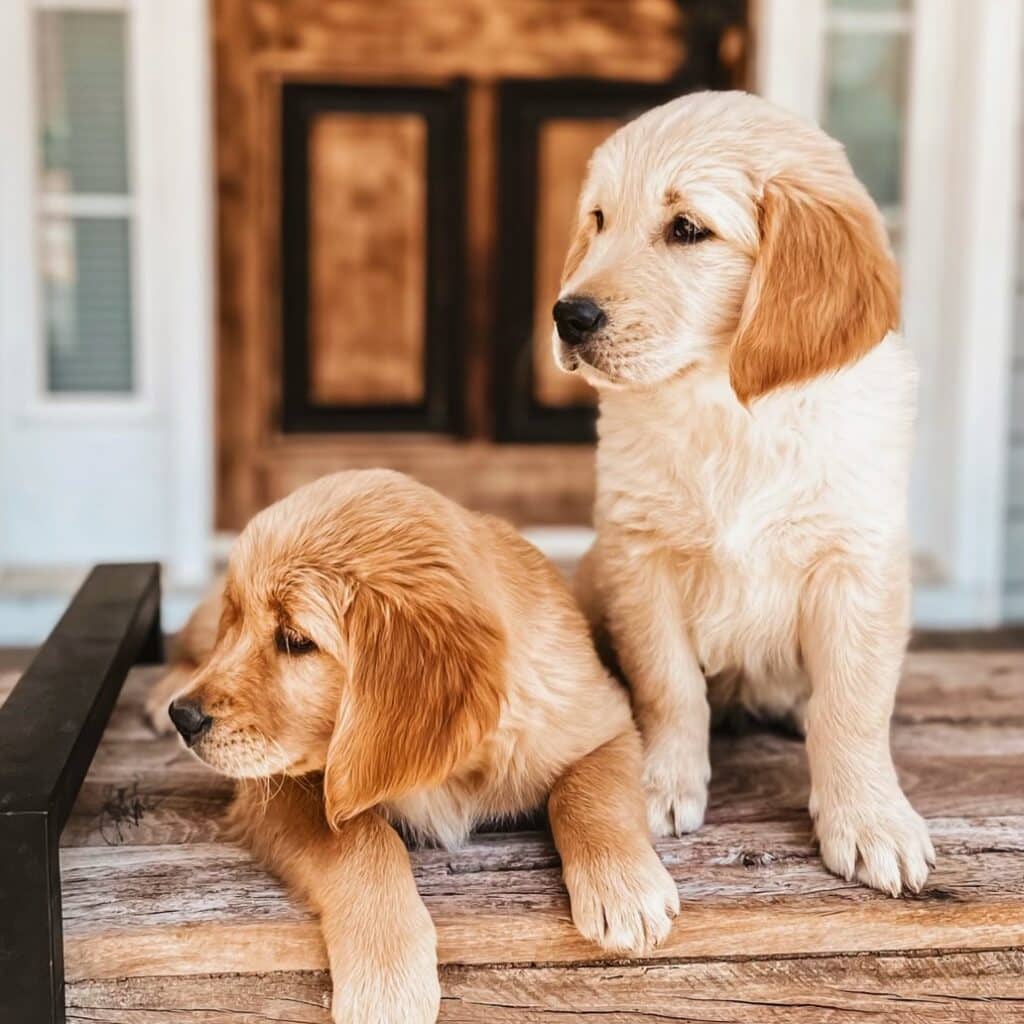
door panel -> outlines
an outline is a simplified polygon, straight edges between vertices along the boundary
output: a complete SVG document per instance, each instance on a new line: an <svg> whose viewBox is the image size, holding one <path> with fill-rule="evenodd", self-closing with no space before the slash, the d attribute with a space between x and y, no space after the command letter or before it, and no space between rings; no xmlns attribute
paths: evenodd
<svg viewBox="0 0 1024 1024"><path fill-rule="evenodd" d="M315 83L286 83L282 100L281 250L284 394L281 426L284 432L409 431L459 433L461 404L458 386L462 329L458 290L461 281L463 100L460 88L355 87Z"/></svg>
<svg viewBox="0 0 1024 1024"><path fill-rule="evenodd" d="M310 293L311 399L316 405L416 405L424 402L425 324L426 149L427 131L423 117L411 114L329 114L316 119L310 133Z"/></svg>

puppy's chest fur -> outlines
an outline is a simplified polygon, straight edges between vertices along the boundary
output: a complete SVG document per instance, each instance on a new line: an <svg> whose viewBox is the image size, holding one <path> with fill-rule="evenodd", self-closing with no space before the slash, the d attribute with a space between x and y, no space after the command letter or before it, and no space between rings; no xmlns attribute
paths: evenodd
<svg viewBox="0 0 1024 1024"><path fill-rule="evenodd" d="M658 559L668 558L680 590L685 623L700 660L709 676L740 667L746 674L760 676L797 663L797 602L800 578L828 533L828 523L807 508L801 495L808 483L794 465L801 455L783 440L776 451L748 451L738 460L737 451L708 446L700 436L692 434L668 457L670 488L647 479L638 489L614 499L612 517L626 516L632 531L639 520L646 535L632 539L656 550Z"/></svg>
<svg viewBox="0 0 1024 1024"><path fill-rule="evenodd" d="M872 558L902 535L914 374L901 349L885 351L886 343L847 375L769 399L749 413L732 400L725 380L661 395L645 408L643 437L636 423L637 410L628 399L603 403L598 465L597 530L639 558L668 562L683 609L681 622L708 677L718 677L730 700L738 699L755 709L777 710L790 703L789 694L806 692L799 651L800 598L812 568L825 557ZM887 387L875 388L871 378L891 377Z"/></svg>

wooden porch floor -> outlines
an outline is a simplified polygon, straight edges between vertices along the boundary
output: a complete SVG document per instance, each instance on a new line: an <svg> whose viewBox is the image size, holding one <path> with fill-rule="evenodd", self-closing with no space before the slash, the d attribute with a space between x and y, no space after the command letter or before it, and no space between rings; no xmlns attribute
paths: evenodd
<svg viewBox="0 0 1024 1024"><path fill-rule="evenodd" d="M930 821L939 864L922 895L895 901L825 873L813 851L806 809L808 778L802 743L767 733L715 738L708 823L692 837L657 844L680 889L683 909L666 944L644 961L608 961L573 932L554 848L544 832L480 835L462 852L416 851L412 858L420 890L437 924L444 996L441 1021L498 1024L551 1024L569 1019L605 1024L675 1021L811 1024L842 1021L1007 1022L1024 1018L1024 652L928 650L911 653L894 723L894 755L910 799ZM231 788L169 739L153 739L141 721L141 695L152 672L139 670L130 678L62 839L68 1024L244 1024L328 1022L328 984L316 922L223 835L221 816ZM0 699L15 677L0 677Z"/></svg>

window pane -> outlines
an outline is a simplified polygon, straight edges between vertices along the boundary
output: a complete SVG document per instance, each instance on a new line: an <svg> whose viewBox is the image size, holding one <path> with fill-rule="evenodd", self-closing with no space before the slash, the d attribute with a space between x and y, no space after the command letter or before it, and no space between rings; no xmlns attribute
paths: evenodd
<svg viewBox="0 0 1024 1024"><path fill-rule="evenodd" d="M122 13L86 11L40 12L38 23L38 57L41 161L44 191L125 194L128 189L126 141L126 20Z"/></svg>
<svg viewBox="0 0 1024 1024"><path fill-rule="evenodd" d="M829 36L827 57L828 81L825 126L830 133L843 142L854 169L881 207L899 204L902 194L902 145L905 120L908 41L903 34L852 33L834 34Z"/></svg>
<svg viewBox="0 0 1024 1024"><path fill-rule="evenodd" d="M130 391L132 387L132 306L130 262L131 228L129 220L116 218L45 218L41 223L42 244L43 298L46 333L49 390L53 392Z"/></svg>

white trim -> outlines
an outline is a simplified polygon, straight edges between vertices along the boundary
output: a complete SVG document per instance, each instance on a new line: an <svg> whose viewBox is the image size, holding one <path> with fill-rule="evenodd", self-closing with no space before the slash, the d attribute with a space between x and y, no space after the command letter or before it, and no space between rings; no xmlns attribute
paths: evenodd
<svg viewBox="0 0 1024 1024"><path fill-rule="evenodd" d="M34 185L34 159L24 140L32 135L32 108L27 102L15 102L13 98L20 94L9 87L30 80L33 49L28 44L31 13L22 3L0 3L0 39L6 39L4 60L0 66L0 94L6 97L0 104L0 222L0 487L5 487L11 474L8 470L9 452L14 443L9 433L7 416L17 393L13 370L22 354L15 349L15 339L31 336L27 331L25 313L26 298L36 287L34 265L25 256L34 250L34 204L26 201ZM10 529L3 520L3 509L0 505L0 565L5 555L4 538Z"/></svg>
<svg viewBox="0 0 1024 1024"><path fill-rule="evenodd" d="M119 217L130 218L136 209L132 195L104 194L62 193L42 191L38 198L39 213L44 216L82 218L112 218Z"/></svg>
<svg viewBox="0 0 1024 1024"><path fill-rule="evenodd" d="M755 41L756 91L765 98L813 122L819 121L822 105L826 7L826 0L756 0L755 15Z"/></svg>
<svg viewBox="0 0 1024 1024"><path fill-rule="evenodd" d="M211 99L206 0L145 0L135 4L136 81L140 96L134 134L138 141L140 189L138 193L141 255L144 268L140 293L144 332L161 358L162 405L167 411L168 531L167 558L172 584L205 584L210 568L214 494L213 357L214 345L212 165Z"/></svg>
<svg viewBox="0 0 1024 1024"><path fill-rule="evenodd" d="M961 42L972 35L971 56L959 89L963 102L957 136L963 207L948 219L956 230L948 248L961 259L957 279L963 282L958 320L953 323L961 340L957 373L960 406L952 461L956 476L955 490L956 540L952 560L955 581L987 592L995 603L1002 599L1004 584L1005 509L1009 422L1009 376L1012 359L1013 302L1016 271L1016 237L1018 201L1022 72L1021 38L1024 31L1024 4L1019 0L976 0L967 12L959 4ZM1000 618L997 603L991 623Z"/></svg>

